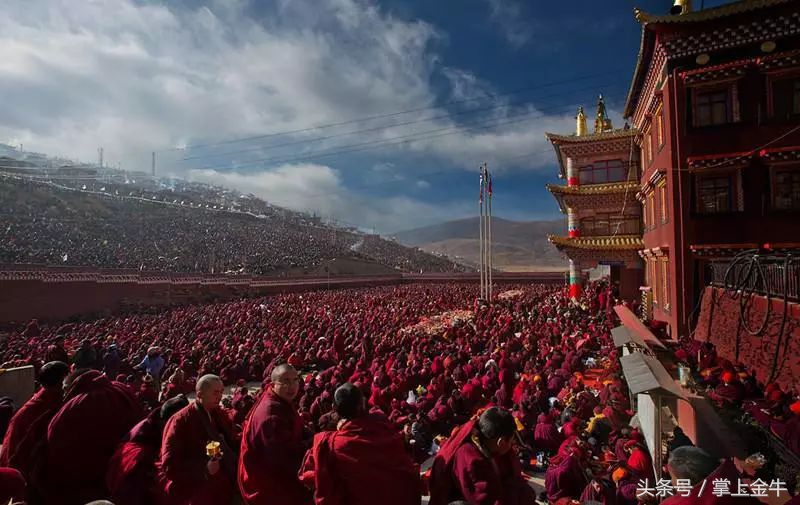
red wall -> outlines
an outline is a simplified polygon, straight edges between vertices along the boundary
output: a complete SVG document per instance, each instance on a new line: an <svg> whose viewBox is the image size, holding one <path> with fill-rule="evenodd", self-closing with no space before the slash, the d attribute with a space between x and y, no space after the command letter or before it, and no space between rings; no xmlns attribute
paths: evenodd
<svg viewBox="0 0 800 505"><path fill-rule="evenodd" d="M398 284L412 282L464 282L477 283L477 274L449 274L372 276L327 278L268 279L255 279L239 280L225 277L201 279L196 276L165 275L159 277L130 275L123 279L114 279L95 272L58 274L59 280L53 280L52 273L33 272L29 279L19 273L0 272L0 325L8 326L35 318L41 321L59 321L77 317L105 316L139 308L192 304L282 293L326 289L362 287ZM565 284L563 273L504 273L494 275L495 284L519 282ZM503 291L496 287L496 293Z"/></svg>
<svg viewBox="0 0 800 505"><path fill-rule="evenodd" d="M752 336L742 326L740 320L740 301L733 299L718 288L708 287L704 290L701 308L695 335L695 339L714 343L720 355L734 362L741 362L756 372L759 381L766 382L771 371L784 310L783 299L770 299L771 309L766 330L762 335ZM789 302L783 342L778 363L778 374L776 380L783 388L800 387L800 304ZM753 299L746 314L749 328L755 329L762 324L766 315L767 298L758 296ZM789 342L788 350L785 343L788 335Z"/></svg>

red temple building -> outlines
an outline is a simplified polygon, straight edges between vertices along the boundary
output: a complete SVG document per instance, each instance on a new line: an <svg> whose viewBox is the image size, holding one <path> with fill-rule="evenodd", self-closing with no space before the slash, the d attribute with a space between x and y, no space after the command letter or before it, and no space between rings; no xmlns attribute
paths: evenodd
<svg viewBox="0 0 800 505"><path fill-rule="evenodd" d="M635 11L642 30L641 44L624 113L634 127L642 166L636 196L643 208L643 246L639 252L645 264L643 319L651 323L648 328L618 308L624 327L614 338L625 341L627 331L642 334L659 325L673 341L689 337L714 344L716 355L750 374L760 384L772 383L788 391L800 389L800 200L800 10L797 0L747 0L699 11L692 10L690 0L677 1L670 14L656 15ZM667 434L657 413L666 408L693 441L721 456L740 454L733 444L737 437L727 429L702 393L674 386L678 358L668 353L653 360L646 350L622 359L645 362L660 386L637 397L640 418L652 420L647 441L657 463L661 458L661 442ZM622 363L626 377L635 375L636 363ZM770 431L764 435L776 449L783 446Z"/></svg>
<svg viewBox="0 0 800 505"><path fill-rule="evenodd" d="M548 140L553 144L559 164L560 177L567 180L567 185L547 185L548 189L555 197L562 212L568 215L568 230L565 236L550 236L548 240L570 259L570 294L576 298L581 292L582 271L602 265L610 265L612 283L618 285L620 296L630 300L637 296L643 273L638 251L642 248L641 223L641 206L636 199L639 176L639 150L635 147L636 130L628 128L614 129L607 115L604 100L599 98L593 133L588 132L585 115L582 108L578 110L576 130L572 135L547 134Z"/></svg>
<svg viewBox="0 0 800 505"><path fill-rule="evenodd" d="M689 335L704 288L710 283L719 282L732 258L741 251L754 250L770 253L797 250L800 240L800 36L800 10L797 2L789 0L751 0L731 3L712 9L691 11L691 2L678 2L670 15L652 15L636 10L636 18L642 27L641 45L624 113L640 133L636 140L641 153L642 167L638 197L643 206L644 226L642 256L645 262L647 298L653 303L645 317L665 322L672 338ZM772 274L780 275L780 265Z"/></svg>

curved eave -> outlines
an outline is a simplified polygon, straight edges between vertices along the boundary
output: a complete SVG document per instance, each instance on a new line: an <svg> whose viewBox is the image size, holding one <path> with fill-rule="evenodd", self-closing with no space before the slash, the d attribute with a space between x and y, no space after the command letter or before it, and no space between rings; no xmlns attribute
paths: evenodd
<svg viewBox="0 0 800 505"><path fill-rule="evenodd" d="M552 235L548 235L548 241L559 249L572 249L606 251L610 250L627 251L638 251L644 247L642 236L634 235L603 236L571 238L567 237Z"/></svg>
<svg viewBox="0 0 800 505"><path fill-rule="evenodd" d="M638 132L636 128L618 128L613 130L578 136L576 135L566 135L551 133L545 133L546 138L552 143L557 146L564 144L576 144L592 142L598 142L632 136L635 136Z"/></svg>
<svg viewBox="0 0 800 505"><path fill-rule="evenodd" d="M567 186L548 184L546 186L549 191L554 194L585 195L595 195L623 193L639 188L639 181L624 182L601 184L595 184L575 186Z"/></svg>
<svg viewBox="0 0 800 505"><path fill-rule="evenodd" d="M638 100L638 92L641 88L646 74L646 69L642 69L646 50L651 50L654 43L654 37L650 36L646 24L642 23L642 32L640 42L640 47L633 75L623 111L623 118L630 118L633 114L633 110L635 105L634 100ZM634 9L636 14L638 20L638 10Z"/></svg>
<svg viewBox="0 0 800 505"><path fill-rule="evenodd" d="M638 9L634 10L637 21L643 24L687 24L691 23L709 21L770 7L788 3L797 0L741 0L743 1L734 2L723 5L717 7L694 11L686 14L678 15L660 15L650 14Z"/></svg>

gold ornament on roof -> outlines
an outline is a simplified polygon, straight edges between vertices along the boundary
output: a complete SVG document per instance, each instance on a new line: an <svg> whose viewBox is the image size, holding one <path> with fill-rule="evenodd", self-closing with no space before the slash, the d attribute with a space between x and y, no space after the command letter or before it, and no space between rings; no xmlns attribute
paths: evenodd
<svg viewBox="0 0 800 505"><path fill-rule="evenodd" d="M576 136L584 136L588 133L587 126L586 116L582 106L579 105L576 118Z"/></svg>
<svg viewBox="0 0 800 505"><path fill-rule="evenodd" d="M597 112L596 116L595 121L594 133L600 133L613 130L613 127L610 118L608 117L603 97L600 94L599 97L597 107Z"/></svg>

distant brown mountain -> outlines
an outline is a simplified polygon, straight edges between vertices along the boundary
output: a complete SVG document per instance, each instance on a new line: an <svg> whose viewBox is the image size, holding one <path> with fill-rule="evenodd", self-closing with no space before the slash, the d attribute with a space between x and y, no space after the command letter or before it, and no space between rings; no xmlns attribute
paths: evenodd
<svg viewBox="0 0 800 505"><path fill-rule="evenodd" d="M518 222L495 217L492 222L493 248L493 261L496 268L503 270L566 270L567 266L566 258L546 240L549 234L564 234L566 230L566 220ZM419 247L425 251L447 255L454 259L471 264L477 264L479 259L478 240L479 232L478 217L445 222L435 225L399 232L394 235L398 241L406 245Z"/></svg>

